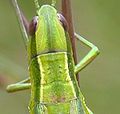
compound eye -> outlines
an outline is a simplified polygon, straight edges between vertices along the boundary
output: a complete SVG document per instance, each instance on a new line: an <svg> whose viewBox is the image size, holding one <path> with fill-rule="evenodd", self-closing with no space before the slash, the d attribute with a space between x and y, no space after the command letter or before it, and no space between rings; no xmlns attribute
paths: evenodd
<svg viewBox="0 0 120 114"><path fill-rule="evenodd" d="M33 17L33 18L29 25L29 33L32 37L35 33L37 28L38 19L38 16L37 16Z"/></svg>
<svg viewBox="0 0 120 114"><path fill-rule="evenodd" d="M68 24L66 20L62 14L58 13L57 15L59 20L61 23L65 31L68 31Z"/></svg>

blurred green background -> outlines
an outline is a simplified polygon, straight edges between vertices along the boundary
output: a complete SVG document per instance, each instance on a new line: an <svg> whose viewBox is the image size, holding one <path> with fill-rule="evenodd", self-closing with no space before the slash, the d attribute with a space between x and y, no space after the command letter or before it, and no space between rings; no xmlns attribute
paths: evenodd
<svg viewBox="0 0 120 114"><path fill-rule="evenodd" d="M87 104L94 113L95 114L119 114L120 100L119 95L120 97L120 50L119 52L120 46L120 13L119 15L120 7L120 1L116 0L72 0L72 8L74 23L75 30L87 39L93 43L99 48L101 53L94 62L84 69L80 74L80 80L81 88L82 92L86 98ZM27 56L25 48L23 42L22 37L17 20L15 14L14 10L11 4L11 0L0 0L0 114L28 114L28 110L27 108L29 101L30 93L29 89L28 91L19 92L11 94L8 94L5 90L6 85L23 79L28 76ZM20 6L27 16L30 21L35 14L35 11L33 2L29 0L20 1ZM77 51L79 60L90 50L82 45L83 44L77 43Z"/></svg>

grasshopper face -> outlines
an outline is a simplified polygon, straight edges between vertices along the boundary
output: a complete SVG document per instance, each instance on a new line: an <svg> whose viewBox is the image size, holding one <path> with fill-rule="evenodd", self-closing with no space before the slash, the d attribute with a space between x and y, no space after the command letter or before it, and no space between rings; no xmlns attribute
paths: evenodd
<svg viewBox="0 0 120 114"><path fill-rule="evenodd" d="M55 8L49 5L45 5L41 7L38 12L38 21L36 27L35 36L36 46L36 50L37 54L44 53L59 52L63 51L61 52L66 52L67 50L67 48L66 39L64 26L62 26L62 25L59 18L60 18L60 15L59 17Z"/></svg>

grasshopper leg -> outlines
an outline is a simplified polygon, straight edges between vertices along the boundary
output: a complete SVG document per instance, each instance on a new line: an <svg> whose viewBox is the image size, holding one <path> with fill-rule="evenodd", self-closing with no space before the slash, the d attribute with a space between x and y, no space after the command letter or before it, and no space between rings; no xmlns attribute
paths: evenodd
<svg viewBox="0 0 120 114"><path fill-rule="evenodd" d="M7 86L7 91L10 92L14 92L24 90L32 88L31 87L30 78L28 78L24 80L17 83L13 84Z"/></svg>
<svg viewBox="0 0 120 114"><path fill-rule="evenodd" d="M30 83L30 77L27 78L17 83Z"/></svg>
<svg viewBox="0 0 120 114"><path fill-rule="evenodd" d="M90 63L94 60L96 56L100 53L98 48L93 44L79 35L76 33L75 32L75 37L79 40L84 44L90 48L91 48L91 49L87 55L75 66L75 73L77 74L79 72Z"/></svg>

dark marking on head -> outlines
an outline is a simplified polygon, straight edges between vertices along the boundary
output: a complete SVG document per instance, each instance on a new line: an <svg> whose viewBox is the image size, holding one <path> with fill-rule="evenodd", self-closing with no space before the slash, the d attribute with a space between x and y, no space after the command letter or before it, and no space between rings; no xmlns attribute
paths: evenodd
<svg viewBox="0 0 120 114"><path fill-rule="evenodd" d="M65 31L68 31L68 24L65 18L62 14L58 13L57 15L59 20L63 27Z"/></svg>
<svg viewBox="0 0 120 114"><path fill-rule="evenodd" d="M37 16L33 17L33 18L29 25L29 33L32 37L35 33L37 28L38 19L38 16Z"/></svg>

